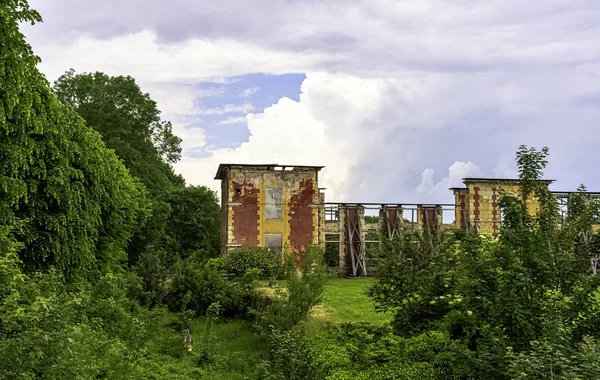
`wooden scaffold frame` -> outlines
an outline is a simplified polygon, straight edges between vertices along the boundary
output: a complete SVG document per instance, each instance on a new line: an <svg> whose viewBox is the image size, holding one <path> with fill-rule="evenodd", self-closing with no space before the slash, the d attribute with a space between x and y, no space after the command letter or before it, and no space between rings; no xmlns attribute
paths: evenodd
<svg viewBox="0 0 600 380"><path fill-rule="evenodd" d="M357 205L349 206L345 205L343 206L344 218L344 229L346 252L350 259L351 268L350 266L351 276L358 277L359 275L366 276L367 274L364 237L362 229L362 215L364 212L363 208Z"/></svg>

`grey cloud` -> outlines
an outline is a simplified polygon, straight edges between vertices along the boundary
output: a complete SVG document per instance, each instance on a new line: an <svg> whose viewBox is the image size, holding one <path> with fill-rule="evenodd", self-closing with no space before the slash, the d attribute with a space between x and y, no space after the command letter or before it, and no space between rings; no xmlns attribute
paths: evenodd
<svg viewBox="0 0 600 380"><path fill-rule="evenodd" d="M347 114L348 105L342 102L343 89L324 91L309 104L313 116L329 125L348 125L345 134L356 134L363 140L360 147L349 147L357 159L348 185L350 201L417 201L414 189L420 183L423 170L433 168L438 181L455 161L472 161L487 175L507 168L507 157L512 157L519 144L551 147L551 156L547 176L557 179L559 188L572 189L584 181L592 190L600 190L600 179L595 159L600 137L600 16L600 2L593 0L569 1L476 0L426 1L368 0L351 2L333 1L252 1L191 1L142 0L86 2L74 0L34 0L31 4L40 10L47 23L28 32L36 41L63 40L65 45L82 35L105 39L146 30L156 31L161 43L168 45L194 38L218 40L230 39L275 50L299 52L314 51L323 53L318 69L329 72L338 71L365 77L397 79L386 87L375 111ZM331 142L343 141L344 135L327 135Z"/></svg>
<svg viewBox="0 0 600 380"><path fill-rule="evenodd" d="M84 35L104 39L147 30L155 31L163 44L176 43L190 38L211 39L231 39L278 50L299 52L316 51L324 53L323 68L365 74L409 69L431 71L466 72L492 70L524 70L542 65L582 62L600 55L600 45L590 43L600 35L600 3L595 1L552 1L526 2L511 0L428 2L415 2L390 0L345 2L340 0L323 2L281 0L248 2L240 0L198 2L191 0L168 1L162 0L144 1L140 0L88 2L73 0L33 0L32 5L39 9L46 21L45 25L31 31L31 36L69 40Z"/></svg>
<svg viewBox="0 0 600 380"><path fill-rule="evenodd" d="M452 202L451 192L441 195L439 199L432 199L426 194L414 193L421 180L421 173L428 168L435 169L436 181L447 174L448 167L456 161L474 162L486 176L515 170L514 155L520 144L524 144L540 148L546 144L551 150L550 163L546 176L557 180L556 189L574 189L583 181L590 189L600 191L600 181L595 158L600 138L600 103L585 109L566 101L572 92L581 93L597 87L597 81L584 86L576 72L564 77L565 73L549 71L528 80L518 75L512 76L489 74L487 78L479 76L445 74L451 80L417 81L417 88L430 88L426 96L415 95L410 86L393 85L384 93L380 111L362 122L361 126L353 128L346 133L360 133L359 137L363 142L361 148L356 150L356 162L347 185L350 201L397 202ZM503 90L509 85L514 87L516 95L508 98ZM333 100L325 106L334 114L337 105ZM337 122L352 125L350 120L338 117ZM341 136L330 136L332 142ZM569 87L567 81L577 86Z"/></svg>
<svg viewBox="0 0 600 380"><path fill-rule="evenodd" d="M578 106L585 107L590 107L595 109L600 107L600 91L594 91L589 93L577 96L569 100L570 104L576 107Z"/></svg>

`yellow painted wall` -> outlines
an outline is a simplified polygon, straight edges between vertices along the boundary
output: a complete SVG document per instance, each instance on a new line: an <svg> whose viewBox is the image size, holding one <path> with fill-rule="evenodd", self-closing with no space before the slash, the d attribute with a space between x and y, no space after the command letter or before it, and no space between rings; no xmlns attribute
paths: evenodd
<svg viewBox="0 0 600 380"><path fill-rule="evenodd" d="M314 171L291 171L276 170L258 171L232 168L228 177L229 188L228 202L232 202L234 189L233 181L240 183L244 182L251 183L258 189L258 246L265 246L265 235L269 233L280 233L282 237L282 243L283 249L290 244L290 204L292 196L298 191L302 180L311 179L313 184L312 204L318 205L320 201L318 186L318 174ZM281 220L266 220L266 196L268 188L282 188L282 201ZM227 241L230 246L235 246L233 217L234 207L229 206L228 211L228 237ZM319 242L319 208L312 208L313 242Z"/></svg>
<svg viewBox="0 0 600 380"><path fill-rule="evenodd" d="M228 246L235 243L233 232L233 207L227 205L227 244ZM226 198L228 203L228 204L233 201L233 181L231 176L227 179L228 183L228 187L227 185L228 193Z"/></svg>
<svg viewBox="0 0 600 380"><path fill-rule="evenodd" d="M481 181L483 182L470 183L466 186L468 190L469 218L471 226L475 226L477 221L479 228L479 233L494 234L494 225L498 226L495 232L499 232L500 226L500 207L496 206L496 215L494 216L493 200L494 188L496 195L496 202L498 202L501 196L500 191L501 189L507 193L520 197L520 186L516 184L498 183ZM533 215L538 212L539 204L535 198L531 197L526 201L528 212ZM478 222L476 219L475 204L478 199L479 203L478 209L479 213ZM475 197L475 188L478 188L478 198Z"/></svg>
<svg viewBox="0 0 600 380"><path fill-rule="evenodd" d="M455 200L455 223L454 227L457 228L461 228L461 211L468 212L468 199L469 198L465 197L465 207L464 205L465 210L461 210L461 195L466 195L468 191L460 189L462 190L455 190L453 191Z"/></svg>
<svg viewBox="0 0 600 380"><path fill-rule="evenodd" d="M260 246L265 246L265 233L282 233L282 244L285 248L287 242L289 246L289 216L288 216L291 191L286 185L286 181L273 173L263 173L260 177L258 184L259 190L259 207L258 212L259 219L258 238ZM266 196L267 188L282 188L282 220L266 220Z"/></svg>

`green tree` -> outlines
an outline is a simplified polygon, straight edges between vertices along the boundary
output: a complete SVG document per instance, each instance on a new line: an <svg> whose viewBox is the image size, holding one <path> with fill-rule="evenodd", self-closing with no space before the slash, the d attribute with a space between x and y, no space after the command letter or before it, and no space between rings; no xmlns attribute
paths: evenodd
<svg viewBox="0 0 600 380"><path fill-rule="evenodd" d="M141 180L150 192L152 201L152 214L142 230L133 237L127 251L130 264L142 279L143 287L139 297L146 305L155 306L172 297L168 293L170 288L165 285L178 269L174 264L191 256L198 260L216 256L219 252L220 238L220 210L215 193L204 186L186 186L182 178L174 174L172 164L180 159L180 139L173 134L171 123L162 120L156 103L148 93L144 93L131 76L109 76L101 72L76 74L74 70L69 70L54 83L54 91L62 102L71 107L86 120L87 125L101 133L107 146L113 149L133 175ZM199 293L192 297L202 297Z"/></svg>
<svg viewBox="0 0 600 380"><path fill-rule="evenodd" d="M11 0L0 4L0 55L2 59L0 74L0 225L14 226L13 234L23 246L19 253L27 270L48 268L54 265L69 276L87 270L114 265L124 259L123 251L129 240L143 222L147 214L147 198L143 186L131 176L113 152L106 148L99 134L86 126L77 114L59 102L50 90L49 85L36 66L39 61L17 27L20 22L38 22L40 17L25 1Z"/></svg>
<svg viewBox="0 0 600 380"><path fill-rule="evenodd" d="M213 257L219 254L220 240L220 209L215 192L204 186L190 186L174 190L169 197L169 203L172 213L167 224L167 230L171 244L171 249L185 257L195 253L199 254L203 257Z"/></svg>
<svg viewBox="0 0 600 380"><path fill-rule="evenodd" d="M0 379L65 378L139 378L144 342L149 330L143 319L146 312L135 313L136 304L127 298L128 278L123 272L124 249L132 235L144 222L148 209L146 190L140 182L132 177L113 151L107 149L98 133L87 127L74 111L60 103L52 93L49 84L36 67L38 60L18 28L20 22L39 22L42 18L23 0L0 1L0 182Z"/></svg>
<svg viewBox="0 0 600 380"><path fill-rule="evenodd" d="M185 183L182 177L175 174L171 165L180 159L181 147L181 139L173 134L171 122L162 120L156 103L149 94L142 91L134 78L127 76L109 76L100 72L76 74L72 68L54 82L54 91L61 102L71 107L85 120L87 125L100 133L107 146L115 151L133 175L141 180L152 196L152 215L142 231L134 236L128 248L129 262L135 265L142 253L150 246L160 246L168 238L166 228L171 215L171 205L168 198L175 189L184 187Z"/></svg>
<svg viewBox="0 0 600 380"><path fill-rule="evenodd" d="M173 134L171 122L161 120L159 109L148 93L143 93L135 79L129 76L120 76L112 77L100 72L76 74L72 68L56 80L54 84L55 93L62 103L72 107L86 120L87 125L101 133L108 147L115 150L135 176L142 178L148 187L159 191L168 188L165 184L173 181L170 165L179 161L181 152L181 139Z"/></svg>
<svg viewBox="0 0 600 380"><path fill-rule="evenodd" d="M17 27L23 22L38 22L42 18L23 0L0 1L0 198L0 379L114 379L142 379L154 378L187 379L200 377L197 359L184 348L179 325L170 326L165 312L159 309L151 311L141 307L132 295L140 293L141 280L124 265L126 247L132 236L144 225L151 206L147 188L131 174L112 150L107 148L100 134L87 126L72 108L59 102L36 67L38 60ZM224 281L216 270L199 272L191 265L189 271L185 266L161 284L162 273L155 273L156 284L173 287L198 304L200 299L211 303L221 292L218 288ZM226 296L228 307L242 305L244 295L240 290L235 297ZM205 291L207 286L215 288L215 293ZM156 189L171 195L170 190Z"/></svg>
<svg viewBox="0 0 600 380"><path fill-rule="evenodd" d="M457 231L439 240L434 236L404 234L397 239L385 241L376 281L369 292L379 308L395 312L394 326L396 333L403 335L418 335L435 329L449 332L452 339L461 341L477 354L478 373L488 377L506 378L508 361L514 361L512 368L524 368L529 360L541 361L540 356L555 348L562 351L555 358L568 358L582 347L583 336L597 334L600 319L596 299L589 294L595 294L600 284L598 277L589 275L590 257L597 254L596 239L588 234L598 212L598 203L588 201L582 190L572 196L569 215L564 222L560 220L556 199L541 178L547 163L548 149L538 150L521 146L517 154L521 188L519 196L502 193L499 203L504 216L498 241L471 233ZM537 201L539 209L534 216L529 213L526 206L531 197ZM529 368L529 373L554 373L551 367L539 371ZM560 339L551 334L559 329L563 331ZM563 373L571 368L562 362Z"/></svg>

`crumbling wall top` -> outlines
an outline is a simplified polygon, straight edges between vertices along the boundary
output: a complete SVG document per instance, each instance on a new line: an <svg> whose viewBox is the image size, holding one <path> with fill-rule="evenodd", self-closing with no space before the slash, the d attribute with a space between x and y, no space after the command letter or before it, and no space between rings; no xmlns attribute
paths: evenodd
<svg viewBox="0 0 600 380"><path fill-rule="evenodd" d="M220 164L214 179L221 180L227 178L227 175L230 170L233 169L245 171L278 171L295 172L304 171L302 172L311 171L319 171L325 167L323 166L290 165L270 164Z"/></svg>
<svg viewBox="0 0 600 380"><path fill-rule="evenodd" d="M520 184L520 180L512 178L463 178L463 183L466 185L478 183L502 184L509 185L516 185ZM550 185L552 183L556 180L540 180L540 182Z"/></svg>

